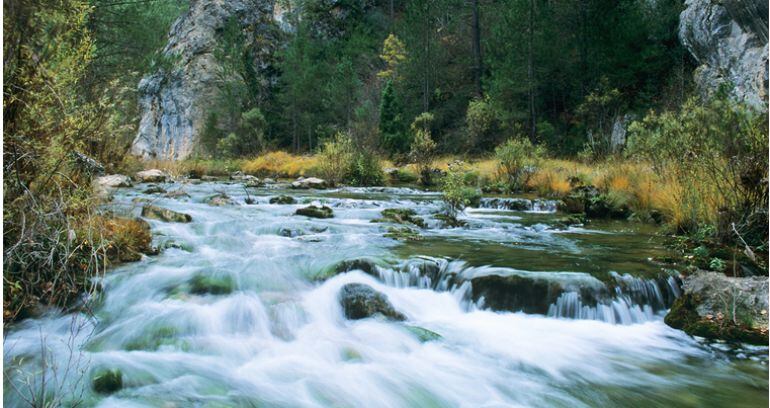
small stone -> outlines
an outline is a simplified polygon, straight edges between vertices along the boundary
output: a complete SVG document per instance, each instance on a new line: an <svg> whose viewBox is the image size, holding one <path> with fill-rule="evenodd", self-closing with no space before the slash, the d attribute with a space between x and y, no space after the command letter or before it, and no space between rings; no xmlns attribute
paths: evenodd
<svg viewBox="0 0 770 408"><path fill-rule="evenodd" d="M106 394L114 393L122 388L123 384L121 371L117 369L106 370L105 368L97 371L92 380L92 387L97 393Z"/></svg>
<svg viewBox="0 0 770 408"><path fill-rule="evenodd" d="M279 195L281 196L271 197L269 201L270 204L295 204L296 200L292 197L287 195Z"/></svg>
<svg viewBox="0 0 770 408"><path fill-rule="evenodd" d="M170 177L165 173L158 169L151 169L138 172L135 176L138 181L144 183L152 183L165 182Z"/></svg>
<svg viewBox="0 0 770 408"><path fill-rule="evenodd" d="M333 217L333 211L330 207L326 206L319 207L312 205L307 207L296 209L295 215L300 215L309 217L314 218L319 218L324 219Z"/></svg>
<svg viewBox="0 0 770 408"><path fill-rule="evenodd" d="M168 209L152 205L145 205L142 209L141 215L146 218L155 219L167 222L176 222L187 223L192 221L192 217L190 215L173 211Z"/></svg>

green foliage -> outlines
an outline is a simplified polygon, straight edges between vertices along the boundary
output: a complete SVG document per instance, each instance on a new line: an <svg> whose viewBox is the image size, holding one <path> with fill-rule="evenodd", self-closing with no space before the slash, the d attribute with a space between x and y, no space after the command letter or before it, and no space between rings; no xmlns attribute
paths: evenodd
<svg viewBox="0 0 770 408"><path fill-rule="evenodd" d="M424 112L416 117L411 125L411 129L413 133L413 139L409 155L411 161L417 165L421 183L427 186L432 184L432 170L431 166L436 154L436 144L433 140L431 134L430 127L434 119L433 115L427 112Z"/></svg>
<svg viewBox="0 0 770 408"><path fill-rule="evenodd" d="M450 164L442 183L442 199L445 205L445 214L449 217L453 219L468 206L480 199L480 192L474 187L469 186L467 182L468 172L469 174L468 166L463 162L458 161Z"/></svg>
<svg viewBox="0 0 770 408"><path fill-rule="evenodd" d="M364 150L358 150L353 157L353 160L351 164L349 177L351 184L361 186L375 186L384 184L384 175L379 158L374 153Z"/></svg>
<svg viewBox="0 0 770 408"><path fill-rule="evenodd" d="M612 127L615 119L620 113L622 105L622 96L619 90L610 87L608 78L602 77L598 86L595 90L588 94L582 103L577 106L576 111L577 116L581 121L582 127L587 132L588 138L588 146L594 158L606 156L610 152Z"/></svg>
<svg viewBox="0 0 770 408"><path fill-rule="evenodd" d="M768 174L767 116L729 100L724 93L704 102L693 99L688 100L679 111L669 111L658 114L651 112L640 122L635 122L630 126L627 153L630 157L643 157L656 165L658 171L678 182L681 187L676 198L687 217L679 221L678 229L685 231L696 231L704 224L718 225L716 234L726 240L738 240L737 235L746 236L750 245L766 247L767 238ZM736 224L737 234L733 230L732 223Z"/></svg>
<svg viewBox="0 0 770 408"><path fill-rule="evenodd" d="M545 155L545 149L540 146L534 146L526 137L518 136L510 139L495 149L495 156L499 163L498 171L501 177L505 179L511 191L518 191L524 189L528 181L539 165Z"/></svg>
<svg viewBox="0 0 770 408"><path fill-rule="evenodd" d="M355 153L351 137L345 133L340 132L335 135L334 139L324 143L319 154L319 167L320 175L328 181L335 184L343 181L349 176Z"/></svg>
<svg viewBox="0 0 770 408"><path fill-rule="evenodd" d="M476 99L469 102L466 114L466 123L468 135L468 144L470 148L478 149L482 149L486 146L497 144L495 140L500 130L500 125L498 113L492 104L489 98L483 99Z"/></svg>
<svg viewBox="0 0 770 408"><path fill-rule="evenodd" d="M398 68L407 58L404 43L392 33L385 39L380 57L386 63L386 68L376 74L378 77L391 81L396 81L399 79Z"/></svg>
<svg viewBox="0 0 770 408"><path fill-rule="evenodd" d="M380 122L379 127L382 143L386 150L392 154L403 153L407 152L409 147L409 142L408 135L404 130L402 109L394 89L393 82L389 80L386 82L382 92L380 108Z"/></svg>

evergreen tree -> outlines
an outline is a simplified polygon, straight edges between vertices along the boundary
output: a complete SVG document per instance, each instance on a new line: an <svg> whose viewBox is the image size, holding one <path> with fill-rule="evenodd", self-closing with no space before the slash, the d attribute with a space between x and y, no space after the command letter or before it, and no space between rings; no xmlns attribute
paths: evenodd
<svg viewBox="0 0 770 408"><path fill-rule="evenodd" d="M380 123L379 127L382 144L389 153L394 154L404 153L408 151L409 145L409 140L404 128L402 109L394 90L393 82L389 80L385 84L382 93L380 109Z"/></svg>

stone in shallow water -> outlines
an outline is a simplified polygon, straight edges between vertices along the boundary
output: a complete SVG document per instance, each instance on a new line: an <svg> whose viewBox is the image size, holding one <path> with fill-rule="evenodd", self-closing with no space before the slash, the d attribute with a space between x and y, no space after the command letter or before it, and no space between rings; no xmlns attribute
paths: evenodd
<svg viewBox="0 0 770 408"><path fill-rule="evenodd" d="M144 194L159 194L166 193L165 189L159 186L155 185L152 185L143 191Z"/></svg>
<svg viewBox="0 0 770 408"><path fill-rule="evenodd" d="M333 211L330 207L326 206L319 207L312 205L302 208L296 210L295 215L301 215L313 218L333 218Z"/></svg>
<svg viewBox="0 0 770 408"><path fill-rule="evenodd" d="M169 178L167 174L162 171L158 169L151 169L147 170L138 172L135 176L138 181L145 183L150 183L165 182Z"/></svg>
<svg viewBox="0 0 770 408"><path fill-rule="evenodd" d="M92 387L97 393L106 394L111 394L121 389L123 385L121 371L117 369L99 369L95 374L92 380Z"/></svg>
<svg viewBox="0 0 770 408"><path fill-rule="evenodd" d="M351 283L343 286L339 293L339 300L346 318L354 320L366 318L379 314L391 320L403 321L407 318L395 309L389 301L386 295L376 291L369 285L358 283Z"/></svg>
<svg viewBox="0 0 770 408"><path fill-rule="evenodd" d="M427 329L418 326L404 325L404 328L416 337L417 337L420 342L426 342L443 339L441 335L437 333Z"/></svg>
<svg viewBox="0 0 770 408"><path fill-rule="evenodd" d="M412 224L418 227L423 228L427 227L424 221L421 217L417 217L415 211L411 209L405 209L389 208L391 209L386 209L381 212L382 218L372 220L372 222L390 222L402 224Z"/></svg>
<svg viewBox="0 0 770 408"><path fill-rule="evenodd" d="M271 197L269 201L270 204L295 204L296 200L292 197L287 195L279 195L281 196Z"/></svg>
<svg viewBox="0 0 770 408"><path fill-rule="evenodd" d="M234 288L234 282L230 276L225 276L217 277L202 275L195 275L190 281L190 292L194 294L211 294L215 295L228 294L232 292Z"/></svg>
<svg viewBox="0 0 770 408"><path fill-rule="evenodd" d="M155 219L167 222L176 222L187 223L192 221L192 217L188 214L181 213L153 205L147 205L143 206L141 215L146 218Z"/></svg>

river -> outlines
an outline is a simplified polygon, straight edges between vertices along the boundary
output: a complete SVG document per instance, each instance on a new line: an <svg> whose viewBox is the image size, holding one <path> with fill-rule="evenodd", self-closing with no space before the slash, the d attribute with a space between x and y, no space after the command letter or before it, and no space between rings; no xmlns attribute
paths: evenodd
<svg viewBox="0 0 770 408"><path fill-rule="evenodd" d="M601 407L699 406L764 407L768 405L767 348L704 341L665 326L663 316L680 289L677 274L654 260L668 255L653 227L625 222L594 222L585 227L556 228L553 202L485 199L481 208L469 209L462 217L469 224L462 228L444 228L431 216L441 207L439 195L406 188L349 188L321 191L287 190L280 185L248 190L238 183L210 182L184 186L190 197L178 199L142 194L143 186L120 190L111 206L117 212L139 213L143 200L193 216L191 224L151 221L156 244L165 248L161 254L113 269L103 278L103 291L88 313L63 314L57 311L20 323L7 332L4 344L4 404L9 407L23 407L25 399L45 388L47 402L69 406L130 407ZM408 318L404 323L375 318L346 320L337 297L343 284L361 282L386 295L394 307ZM420 240L403 242L384 236L391 224L370 222L385 208L412 208L428 222ZM120 370L123 388L111 394L92 391L92 377L101 369ZM315 219L294 215L296 208L320 202L333 208L334 218ZM225 192L236 204L216 207L205 203L208 196ZM269 198L286 193L300 201L291 205L269 204ZM195 290L201 279L223 285L222 290ZM415 326L440 335L427 341L414 333ZM503 280L509 287L489 286L490 276ZM339 267L341 260L365 260Z"/></svg>

